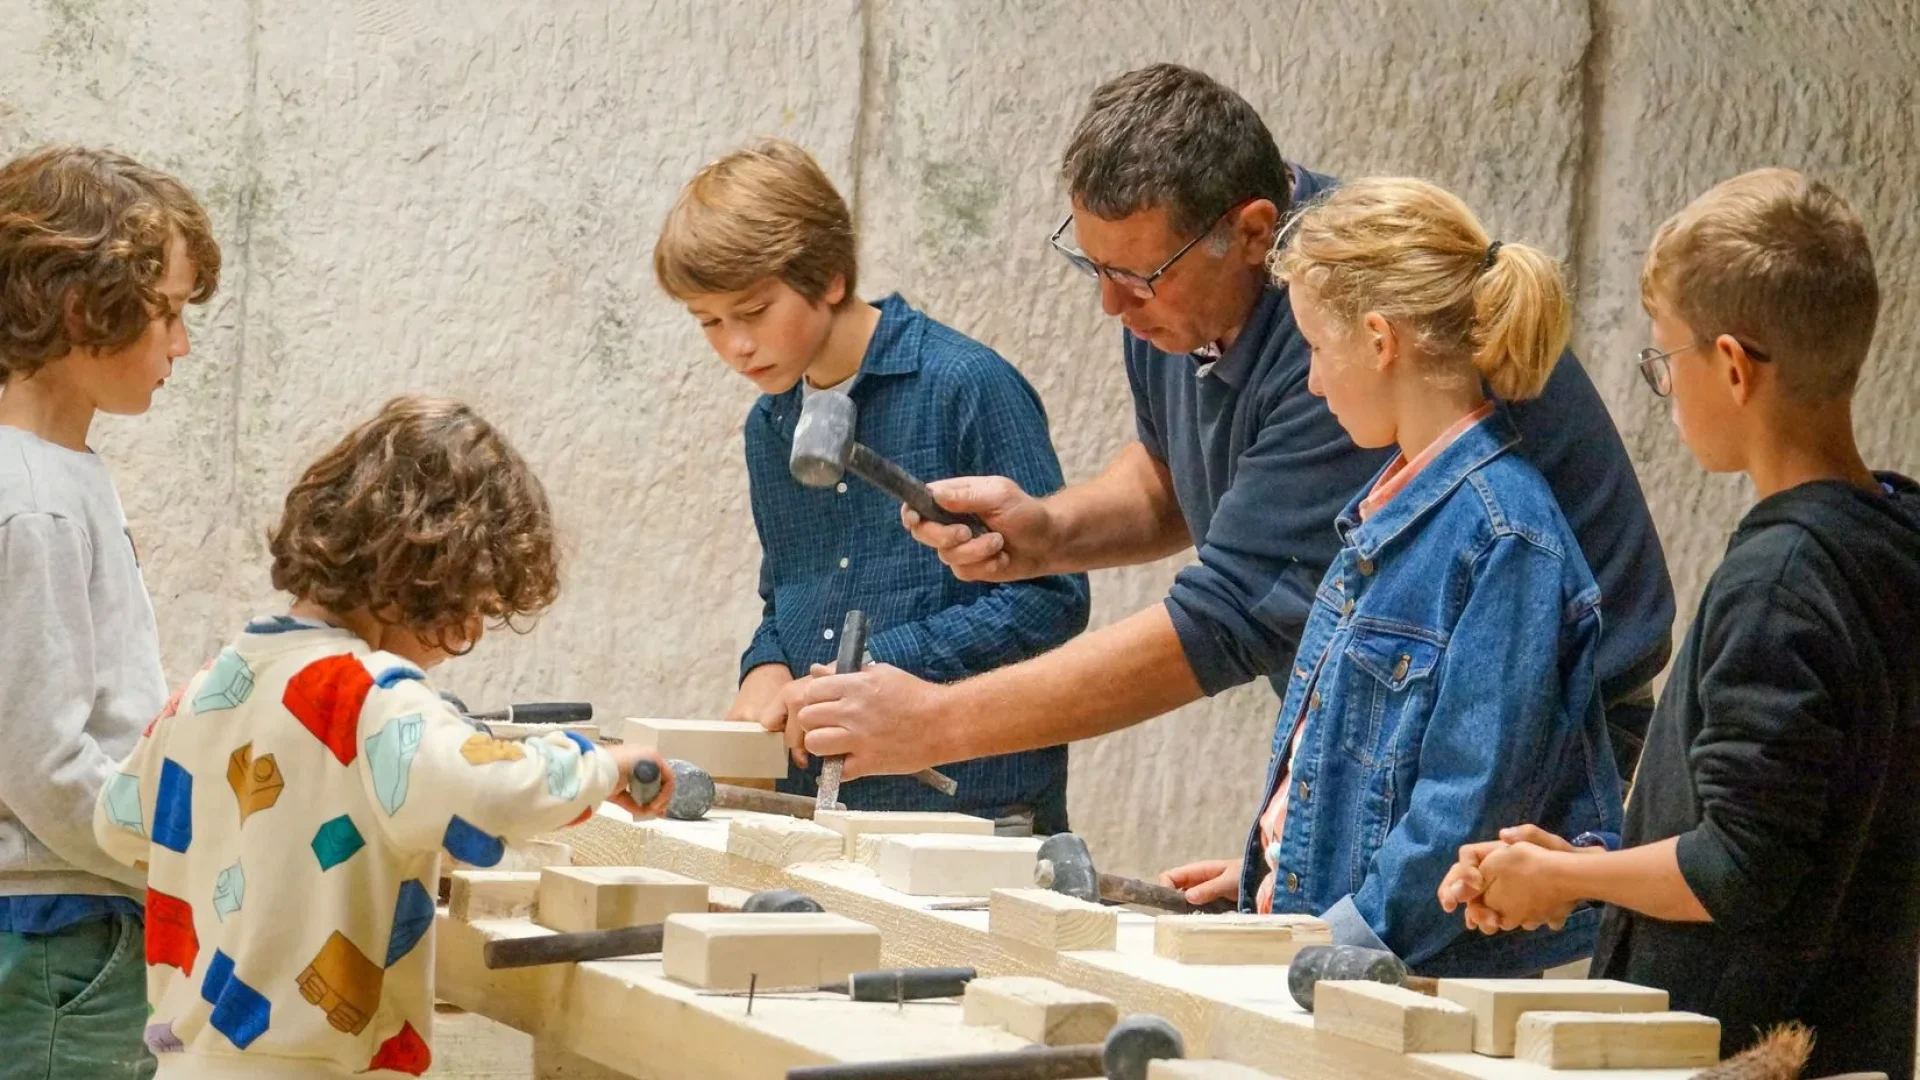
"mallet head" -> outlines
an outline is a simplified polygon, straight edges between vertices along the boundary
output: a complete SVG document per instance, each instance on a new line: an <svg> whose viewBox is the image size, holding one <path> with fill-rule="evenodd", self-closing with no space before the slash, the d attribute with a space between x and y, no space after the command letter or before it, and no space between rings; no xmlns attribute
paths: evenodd
<svg viewBox="0 0 1920 1080"><path fill-rule="evenodd" d="M675 779L675 787L665 815L672 820L690 821L703 819L713 806L716 793L714 780L706 771L690 762L674 758L668 763Z"/></svg>
<svg viewBox="0 0 1920 1080"><path fill-rule="evenodd" d="M1122 1018L1109 1032L1103 1044L1102 1063L1107 1080L1146 1080L1150 1061L1158 1059L1180 1059L1184 1057L1184 1042L1179 1032L1166 1020L1156 1015L1141 1013Z"/></svg>
<svg viewBox="0 0 1920 1080"><path fill-rule="evenodd" d="M790 473L802 484L815 488L832 486L842 479L854 441L857 413L853 400L844 393L827 391L812 393L806 397L795 429L790 457Z"/></svg>
<svg viewBox="0 0 1920 1080"><path fill-rule="evenodd" d="M1080 837L1071 833L1058 833L1045 838L1037 852L1034 879L1037 886L1092 903L1100 902L1098 878L1088 847Z"/></svg>

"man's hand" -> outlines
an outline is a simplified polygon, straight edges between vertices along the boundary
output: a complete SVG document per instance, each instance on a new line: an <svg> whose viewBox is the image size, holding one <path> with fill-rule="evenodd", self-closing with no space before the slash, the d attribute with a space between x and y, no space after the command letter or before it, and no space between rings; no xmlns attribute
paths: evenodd
<svg viewBox="0 0 1920 1080"><path fill-rule="evenodd" d="M1158 883L1163 886L1182 890L1188 902L1195 905L1202 905L1218 899L1236 899L1239 894L1243 863L1240 859L1227 860L1204 860L1169 869L1158 876Z"/></svg>
<svg viewBox="0 0 1920 1080"><path fill-rule="evenodd" d="M939 715L945 688L922 680L890 665L875 663L854 674L836 675L827 665L816 665L789 730L799 732L805 752L822 756L845 755L843 777L849 781L863 776L909 774L948 762L937 737L947 729L948 719Z"/></svg>
<svg viewBox="0 0 1920 1080"><path fill-rule="evenodd" d="M944 525L929 521L902 505L901 522L919 542L935 549L956 577L965 581L1000 583L1025 580L1046 575L1053 539L1052 523L1045 502L1028 494L1006 477L964 477L931 482L928 486L937 503L948 510L980 516L990 531L974 538L966 525Z"/></svg>
<svg viewBox="0 0 1920 1080"><path fill-rule="evenodd" d="M1554 871L1556 860L1565 858L1573 850L1553 851L1530 842L1502 843L1481 860L1479 870L1484 886L1478 902L1497 918L1490 928L1483 917L1475 927L1485 934L1514 929L1536 930L1544 926L1557 930L1561 928L1578 902L1578 898L1568 898L1557 886Z"/></svg>

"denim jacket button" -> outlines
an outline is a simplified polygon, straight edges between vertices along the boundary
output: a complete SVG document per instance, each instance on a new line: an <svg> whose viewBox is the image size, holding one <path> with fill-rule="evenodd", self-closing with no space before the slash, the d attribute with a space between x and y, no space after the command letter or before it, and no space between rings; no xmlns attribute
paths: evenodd
<svg viewBox="0 0 1920 1080"><path fill-rule="evenodd" d="M1358 559L1357 568L1363 576L1370 576L1375 571L1375 566L1372 560L1365 558Z"/></svg>
<svg viewBox="0 0 1920 1080"><path fill-rule="evenodd" d="M1298 798L1300 802L1304 803L1309 800L1310 786L1307 781L1302 780L1298 786Z"/></svg>
<svg viewBox="0 0 1920 1080"><path fill-rule="evenodd" d="M1320 694L1315 690L1310 696L1308 705L1310 710L1318 710L1320 705Z"/></svg>
<svg viewBox="0 0 1920 1080"><path fill-rule="evenodd" d="M1289 892L1296 893L1299 891L1299 879L1297 873L1289 872L1287 876L1287 885Z"/></svg>
<svg viewBox="0 0 1920 1080"><path fill-rule="evenodd" d="M1350 597L1346 602L1342 610L1342 615L1351 615L1355 605L1353 600Z"/></svg>
<svg viewBox="0 0 1920 1080"><path fill-rule="evenodd" d="M1410 656L1404 654L1399 657L1393 670L1393 679L1397 681L1405 678L1407 674L1410 664Z"/></svg>

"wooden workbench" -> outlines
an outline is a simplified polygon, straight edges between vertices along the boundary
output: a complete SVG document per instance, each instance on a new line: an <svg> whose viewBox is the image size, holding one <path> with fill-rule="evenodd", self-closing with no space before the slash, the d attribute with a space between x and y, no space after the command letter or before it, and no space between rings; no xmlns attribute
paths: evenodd
<svg viewBox="0 0 1920 1080"><path fill-rule="evenodd" d="M718 811L702 822L633 822L612 810L557 835L571 846L575 865L635 865L669 870L718 886L749 890L793 888L811 895L828 910L871 924L882 933L883 962L890 965L969 965L983 975L1036 975L1110 998L1125 1012L1154 1012L1178 1026L1186 1040L1188 1056L1239 1062L1290 1080L1547 1080L1564 1074L1528 1063L1467 1053L1402 1054L1316 1031L1310 1016L1290 999L1283 966L1190 966L1152 955L1153 918L1124 911L1115 950L1058 953L988 933L986 911L928 911L938 898L912 897L887 888L866 865L841 861L778 867L727 853L728 820L759 815ZM655 961L618 961L518 972L487 972L479 963L480 946L488 935L539 931L524 924L460 923L442 917L437 992L449 1002L534 1034L571 1052L634 1076L779 1077L776 1062L863 1060L958 1052L944 1037L973 1046L980 1031L960 1028L952 1005L908 1006L909 1021L893 1006L853 1006L874 1017L846 1036L829 1036L809 1003L783 1002L746 1024L739 999L702 997L659 978ZM648 1072L629 1067L626 1048L641 1036L686 1045L688 1072ZM1686 1080L1696 1069L1584 1071L1588 1080ZM730 1067L708 1052L715 1040L757 1048L749 1058L758 1065Z"/></svg>

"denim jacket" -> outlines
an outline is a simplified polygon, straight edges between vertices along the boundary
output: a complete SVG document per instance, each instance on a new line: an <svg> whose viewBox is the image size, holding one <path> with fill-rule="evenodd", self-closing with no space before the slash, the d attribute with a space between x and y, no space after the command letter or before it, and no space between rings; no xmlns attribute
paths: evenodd
<svg viewBox="0 0 1920 1080"><path fill-rule="evenodd" d="M1544 479L1517 452L1513 426L1500 409L1467 430L1362 523L1358 494L1336 520L1343 547L1319 586L1281 708L1266 787L1246 848L1240 904L1249 911L1266 868L1257 817L1272 799L1294 722L1304 714L1278 856L1272 911L1321 915L1333 925L1336 941L1390 949L1422 974L1457 976L1525 976L1591 954L1600 912L1583 907L1558 931L1512 932L1486 937L1440 909L1436 889L1463 844L1494 838L1501 827L1531 822L1564 837L1620 830L1622 806L1596 682L1594 657L1600 629L1598 587Z"/></svg>

